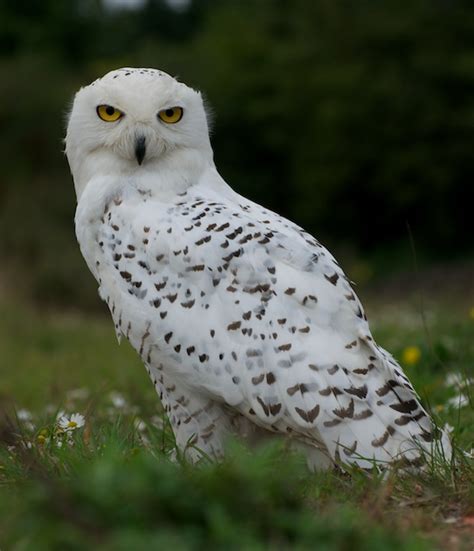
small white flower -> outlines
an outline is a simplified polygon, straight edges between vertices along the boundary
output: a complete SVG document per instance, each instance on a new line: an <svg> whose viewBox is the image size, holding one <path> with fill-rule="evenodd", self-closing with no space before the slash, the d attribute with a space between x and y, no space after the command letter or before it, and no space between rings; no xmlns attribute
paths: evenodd
<svg viewBox="0 0 474 551"><path fill-rule="evenodd" d="M155 415L150 418L151 422L157 429L161 429L161 430L165 428L165 423L163 417L164 416Z"/></svg>
<svg viewBox="0 0 474 551"><path fill-rule="evenodd" d="M467 396L463 394L458 395L451 398L446 402L446 406L448 407L457 408L461 408L466 406L469 404L469 400Z"/></svg>
<svg viewBox="0 0 474 551"><path fill-rule="evenodd" d="M111 392L109 396L112 403L115 408L119 409L123 409L126 407L127 403L124 397L119 393L114 391L115 392Z"/></svg>
<svg viewBox="0 0 474 551"><path fill-rule="evenodd" d="M35 430L35 426L33 422L32 421L32 416L31 412L25 409L19 409L17 412L17 418L20 422L22 426L22 428L26 430L27 431L31 432Z"/></svg>
<svg viewBox="0 0 474 551"><path fill-rule="evenodd" d="M446 433L450 434L454 431L454 427L448 423L445 423L443 429Z"/></svg>
<svg viewBox="0 0 474 551"><path fill-rule="evenodd" d="M17 412L17 416L18 420L26 422L32 420L32 416L31 412L25 409L19 409Z"/></svg>
<svg viewBox="0 0 474 551"><path fill-rule="evenodd" d="M150 441L146 435L147 434L141 433L139 436L141 443L144 447L149 447L150 445Z"/></svg>
<svg viewBox="0 0 474 551"><path fill-rule="evenodd" d="M451 372L453 373L449 373L445 379L445 386L450 387L459 387L463 379L462 378L461 374L457 372Z"/></svg>
<svg viewBox="0 0 474 551"><path fill-rule="evenodd" d="M136 430L140 432L144 432L147 428L146 424L145 423L142 419L138 418L135 418L134 422L134 426Z"/></svg>
<svg viewBox="0 0 474 551"><path fill-rule="evenodd" d="M59 427L63 430L69 432L73 431L85 425L85 417L78 413L74 413L69 416L65 415L59 418L58 423Z"/></svg>
<svg viewBox="0 0 474 551"><path fill-rule="evenodd" d="M465 377L465 376L458 372L454 372L448 374L445 380L445 386L450 387L454 387L460 389L465 388L473 384L474 384L474 379Z"/></svg>

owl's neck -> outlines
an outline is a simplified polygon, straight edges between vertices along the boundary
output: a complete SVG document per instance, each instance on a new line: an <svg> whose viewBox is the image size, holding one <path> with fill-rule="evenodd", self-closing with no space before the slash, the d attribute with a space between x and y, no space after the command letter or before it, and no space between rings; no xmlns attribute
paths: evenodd
<svg viewBox="0 0 474 551"><path fill-rule="evenodd" d="M104 182L107 182L107 195L113 195L127 187L139 188L145 191L164 198L184 192L191 186L199 182L204 172L215 169L211 151L207 152L191 149L176 149L158 158L149 160L140 166L135 162L119 157L112 152L101 150L92 152L85 156L76 163L70 159L78 203L87 189L98 199L97 195L104 196ZM98 181L102 183L98 186L94 184ZM91 193L88 193L89 201Z"/></svg>
<svg viewBox="0 0 474 551"><path fill-rule="evenodd" d="M205 159L202 154L191 155L192 150L182 151L179 156L180 162L179 166L171 159L165 159L128 170L124 167L112 170L105 159L94 160L95 169L92 176L87 166L82 167L82 172L75 171L75 183L78 201L75 220L78 240L81 245L96 242L95 237L104 215L112 201L145 200L149 198L167 203L175 201L178 196L193 187L199 188L203 181L209 182L210 189L222 188L224 192L228 187L218 174L212 159ZM90 268L95 275L96 268L89 255L82 251Z"/></svg>

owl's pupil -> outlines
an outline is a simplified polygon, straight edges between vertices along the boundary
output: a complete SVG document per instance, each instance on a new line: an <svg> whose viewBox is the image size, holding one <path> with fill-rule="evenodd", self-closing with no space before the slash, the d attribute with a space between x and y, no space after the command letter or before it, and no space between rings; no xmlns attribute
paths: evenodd
<svg viewBox="0 0 474 551"><path fill-rule="evenodd" d="M107 115L112 116L114 114L115 110L113 107L109 106L108 107L107 105L106 110Z"/></svg>
<svg viewBox="0 0 474 551"><path fill-rule="evenodd" d="M167 109L165 112L166 116L168 117L172 117L174 113L174 110L172 109Z"/></svg>

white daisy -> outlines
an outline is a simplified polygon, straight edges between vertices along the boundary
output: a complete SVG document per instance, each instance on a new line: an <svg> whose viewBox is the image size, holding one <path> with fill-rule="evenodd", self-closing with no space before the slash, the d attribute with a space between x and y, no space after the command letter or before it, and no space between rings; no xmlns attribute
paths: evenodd
<svg viewBox="0 0 474 551"><path fill-rule="evenodd" d="M445 386L450 387L455 387L461 389L469 386L474 384L474 379L468 378L462 374L458 372L453 372L448 374L445 380Z"/></svg>
<svg viewBox="0 0 474 551"><path fill-rule="evenodd" d="M72 431L85 425L85 420L84 416L78 413L74 413L69 416L65 415L61 416L58 421L58 424L61 429L65 431Z"/></svg>
<svg viewBox="0 0 474 551"><path fill-rule="evenodd" d="M461 408L466 406L469 404L469 400L467 396L466 395L461 393L462 394L460 394L449 399L446 403L446 407Z"/></svg>

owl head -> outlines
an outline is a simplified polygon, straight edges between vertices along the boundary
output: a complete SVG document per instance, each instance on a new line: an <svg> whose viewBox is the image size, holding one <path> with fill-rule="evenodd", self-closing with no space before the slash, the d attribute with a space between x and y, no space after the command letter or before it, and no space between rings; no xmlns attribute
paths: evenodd
<svg viewBox="0 0 474 551"><path fill-rule="evenodd" d="M212 151L209 140L208 123L201 94L163 72L155 69L123 68L111 72L82 89L76 94L68 121L65 150L72 172L78 197L92 177L102 175L126 177L134 177L169 170L180 171L196 169L196 163L212 162Z"/></svg>

